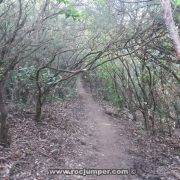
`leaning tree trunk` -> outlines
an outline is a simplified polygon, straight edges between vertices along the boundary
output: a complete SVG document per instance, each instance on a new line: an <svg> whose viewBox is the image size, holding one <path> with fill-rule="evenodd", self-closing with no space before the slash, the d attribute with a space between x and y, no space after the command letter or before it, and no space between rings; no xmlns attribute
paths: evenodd
<svg viewBox="0 0 180 180"><path fill-rule="evenodd" d="M4 83L0 82L0 144L5 145L3 146L7 146L8 144L8 128L6 118L7 120L7 115L4 98L3 84Z"/></svg>
<svg viewBox="0 0 180 180"><path fill-rule="evenodd" d="M169 0L161 0L161 4L164 11L164 20L166 24L168 30L172 40L173 41L177 56L177 57L180 62L180 37L178 31L178 27L176 27L173 17L173 14L171 6L171 1Z"/></svg>

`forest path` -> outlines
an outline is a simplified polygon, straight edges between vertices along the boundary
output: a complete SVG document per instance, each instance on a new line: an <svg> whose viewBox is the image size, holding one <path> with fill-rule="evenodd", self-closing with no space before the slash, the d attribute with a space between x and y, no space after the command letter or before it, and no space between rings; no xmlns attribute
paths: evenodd
<svg viewBox="0 0 180 180"><path fill-rule="evenodd" d="M96 102L94 100L91 94L90 94L84 89L82 80L80 78L77 83L77 88L78 94L82 99L87 119L88 126L92 126L92 124L94 124L95 132L94 139L97 143L97 148L99 152L97 157L98 165L97 169L129 169L132 167L131 158L128 154L128 150L129 142L128 137L127 139L125 129L122 124L122 127L117 126L111 118L104 113L100 105ZM123 175L113 176L115 175L106 176L101 176L97 177L94 179L103 180L136 180L135 176L127 175Z"/></svg>

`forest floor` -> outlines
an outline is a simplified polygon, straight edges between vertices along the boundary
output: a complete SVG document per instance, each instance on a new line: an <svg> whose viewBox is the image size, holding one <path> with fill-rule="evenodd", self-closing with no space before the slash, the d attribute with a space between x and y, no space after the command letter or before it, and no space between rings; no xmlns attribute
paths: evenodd
<svg viewBox="0 0 180 180"><path fill-rule="evenodd" d="M142 133L128 117L127 111L121 111L117 117L111 116L107 112L114 112L117 110L106 103L101 103L85 88L80 80L77 84L77 96L72 100L65 102L56 102L52 104L48 104L43 108L44 114L42 124L36 124L33 120L34 117L32 108L26 109L18 108L12 104L9 108L9 123L11 135L11 144L10 148L4 148L0 146L0 179L6 180L10 179L15 180L49 180L51 179L60 180L132 180L144 179L151 180L175 180L180 179L179 139L176 137L167 138L153 137ZM130 173L134 173L135 168L137 171L137 175L120 175L116 176L112 175L93 176L69 175L57 175L49 174L49 169L85 169L128 169ZM119 170L118 173L123 172Z"/></svg>

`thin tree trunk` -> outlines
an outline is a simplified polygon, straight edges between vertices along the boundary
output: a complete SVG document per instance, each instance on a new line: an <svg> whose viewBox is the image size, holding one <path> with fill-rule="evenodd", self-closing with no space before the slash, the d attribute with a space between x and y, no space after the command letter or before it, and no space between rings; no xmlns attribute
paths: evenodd
<svg viewBox="0 0 180 180"><path fill-rule="evenodd" d="M35 121L37 122L41 122L42 106L42 100L40 92L37 97L36 110Z"/></svg>
<svg viewBox="0 0 180 180"><path fill-rule="evenodd" d="M42 107L43 103L42 102L42 92L41 87L39 83L39 79L40 71L41 70L40 68L37 72L36 76L36 80L37 92L37 96L36 107L36 111L35 120L36 122L40 122L41 121Z"/></svg>
<svg viewBox="0 0 180 180"><path fill-rule="evenodd" d="M9 145L8 144L8 128L6 120L7 118L7 113L5 105L3 89L4 85L3 87L3 82L0 82L0 143L5 146Z"/></svg>

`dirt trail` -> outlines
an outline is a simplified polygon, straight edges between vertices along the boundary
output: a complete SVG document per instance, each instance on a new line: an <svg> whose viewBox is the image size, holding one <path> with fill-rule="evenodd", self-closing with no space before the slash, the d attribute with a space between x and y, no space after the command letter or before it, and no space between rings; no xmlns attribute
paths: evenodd
<svg viewBox="0 0 180 180"><path fill-rule="evenodd" d="M77 84L78 93L81 97L83 101L85 110L86 115L87 113L88 122L90 126L94 123L95 125L95 136L96 140L98 143L98 149L100 153L99 154L97 158L98 160L98 169L127 169L132 168L131 157L130 158L127 152L129 144L129 143L125 134L125 131L123 125L119 129L114 122L110 120L111 118L106 115L101 108L101 106L96 102L94 100L91 94L87 93L84 88L82 82L81 78ZM97 178L99 179L106 180L131 180L129 179L136 180L135 176L126 175L126 176L121 175L119 176L101 176Z"/></svg>

